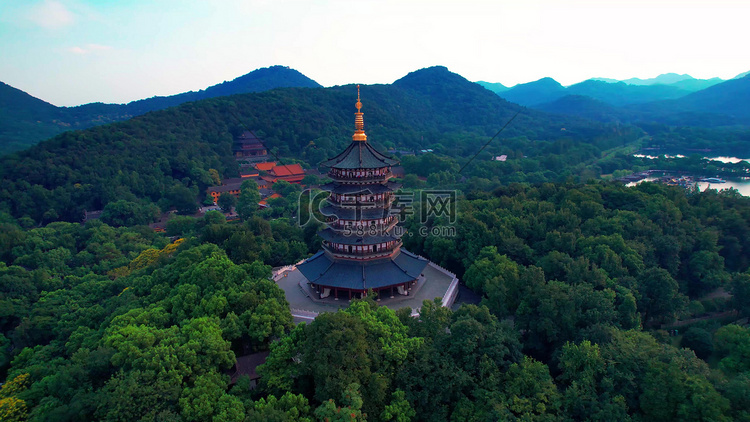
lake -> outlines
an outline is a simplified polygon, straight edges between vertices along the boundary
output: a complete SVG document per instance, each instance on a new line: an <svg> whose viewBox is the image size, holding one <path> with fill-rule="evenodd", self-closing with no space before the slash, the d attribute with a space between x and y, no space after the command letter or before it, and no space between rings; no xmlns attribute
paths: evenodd
<svg viewBox="0 0 750 422"><path fill-rule="evenodd" d="M704 191L709 188L719 190L733 188L738 190L741 195L750 196L750 179L734 178L724 178L727 183L718 183L698 182L697 184L700 190ZM735 164L743 161L750 162L750 158L743 158L727 156L716 156L714 157L703 157L704 159ZM660 157L673 158L685 158L685 155L679 154L669 155L671 154L662 154L657 156L640 154L633 154L634 157L642 158L655 159ZM647 178L637 183L656 180L656 178ZM633 185L632 183L627 185Z"/></svg>
<svg viewBox="0 0 750 422"><path fill-rule="evenodd" d="M701 191L705 191L707 189L713 189L720 190L732 188L737 189L739 193L745 196L750 196L750 180L746 179L723 178L727 181L724 183L696 182ZM640 181L628 183L626 186L634 186L640 183L647 182L651 182L660 179L656 177L649 177Z"/></svg>

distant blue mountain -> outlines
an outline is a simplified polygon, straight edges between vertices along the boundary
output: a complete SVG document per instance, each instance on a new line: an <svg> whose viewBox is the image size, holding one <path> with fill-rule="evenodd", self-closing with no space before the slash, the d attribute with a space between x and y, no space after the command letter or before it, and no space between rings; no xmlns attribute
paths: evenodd
<svg viewBox="0 0 750 422"><path fill-rule="evenodd" d="M656 120L674 124L677 120L683 124L692 124L684 116L689 116L694 119L697 114L704 113L725 117L721 121L721 125L732 124L750 125L750 74L737 79L732 79L677 99L660 101L628 107L628 109L647 114Z"/></svg>
<svg viewBox="0 0 750 422"><path fill-rule="evenodd" d="M552 78L544 78L537 81L517 85L503 92L497 94L509 101L530 107L546 104L569 95L580 95L587 96L612 105L617 106L661 100L678 98L690 93L690 91L666 85L649 85L645 86L631 85L622 82L610 83L599 80L588 80L568 87L564 87Z"/></svg>
<svg viewBox="0 0 750 422"><path fill-rule="evenodd" d="M560 98L566 95L566 90L560 83L549 77L545 77L536 81L523 84L516 85L506 91L497 94L511 102L526 106L532 106L550 102Z"/></svg>
<svg viewBox="0 0 750 422"><path fill-rule="evenodd" d="M480 85L493 92L498 93L506 91L510 88L500 83L494 83L482 81L477 81L476 83Z"/></svg>
<svg viewBox="0 0 750 422"><path fill-rule="evenodd" d="M655 122L675 126L693 126L708 127L745 125L750 126L750 73L743 78L728 80L705 89L676 98L618 106L584 95L568 95L547 103L535 105L533 108L548 112L577 116L604 122L620 122L624 123ZM606 83L599 81L586 81L576 88L581 93L581 86L589 88ZM666 85L656 85L654 86L629 86L640 89L658 87L675 89ZM611 85L617 86L626 84L620 83ZM568 88L572 89L575 85Z"/></svg>
<svg viewBox="0 0 750 422"><path fill-rule="evenodd" d="M667 74L662 74L654 78L645 79L635 78L626 79L621 81L627 84L632 85L654 85L656 84L669 85L686 80L695 79L691 76L686 74L666 73Z"/></svg>

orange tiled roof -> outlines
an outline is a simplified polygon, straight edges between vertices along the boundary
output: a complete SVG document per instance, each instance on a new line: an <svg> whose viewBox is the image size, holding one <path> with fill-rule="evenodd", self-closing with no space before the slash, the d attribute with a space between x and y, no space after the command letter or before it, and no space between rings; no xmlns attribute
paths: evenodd
<svg viewBox="0 0 750 422"><path fill-rule="evenodd" d="M263 171L269 171L275 167L276 166L276 162L262 162L260 163L256 163L254 167L258 170Z"/></svg>
<svg viewBox="0 0 750 422"><path fill-rule="evenodd" d="M271 169L270 173L276 176L285 176L300 175L304 174L304 170L302 168L300 164L293 164L289 165L282 165L276 166Z"/></svg>
<svg viewBox="0 0 750 422"><path fill-rule="evenodd" d="M280 194L276 193L275 193L271 195L266 199L270 199L279 198L282 196Z"/></svg>

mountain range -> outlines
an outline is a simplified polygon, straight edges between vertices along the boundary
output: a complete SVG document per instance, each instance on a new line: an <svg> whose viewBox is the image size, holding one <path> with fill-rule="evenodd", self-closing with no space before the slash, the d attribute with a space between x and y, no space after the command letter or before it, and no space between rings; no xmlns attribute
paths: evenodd
<svg viewBox="0 0 750 422"><path fill-rule="evenodd" d="M186 92L170 96L158 96L122 104L91 103L74 107L57 107L4 83L0 82L0 154L20 150L64 131L74 129L83 129L89 127L128 119L151 111L164 109L188 102L230 95L263 91L286 87L321 87L318 83L295 70L282 66L271 67L258 69L235 79L211 86L203 90Z"/></svg>
<svg viewBox="0 0 750 422"><path fill-rule="evenodd" d="M22 151L0 157L0 177L4 182L0 194L0 205L5 204L6 211L19 218L27 215L35 221L80 221L84 210L102 209L107 203L120 199L153 201L165 210L187 196L194 198L214 182L209 172L212 168L222 177L238 177L238 165L232 154L232 135L247 129L255 131L275 157L286 161L299 160L313 166L335 155L351 142L357 90L353 85L325 88L287 88L201 100L147 113L121 122L62 133ZM641 136L638 130L569 116L553 115L513 104L441 66L414 71L391 84L361 86L368 140L380 149L395 148L416 149L433 148L450 157L472 157L501 128L512 120L501 136L488 150L505 148L522 155L568 154L567 159L574 160L573 150L589 155L635 140ZM562 162L557 160L558 170L562 171ZM476 162L487 162L488 156Z"/></svg>
<svg viewBox="0 0 750 422"><path fill-rule="evenodd" d="M591 79L566 87L551 78L543 78L537 81L507 87L502 84L481 81L476 83L508 101L545 112L569 115L602 122L632 123L651 122L682 126L706 126L750 125L750 80L747 72L725 82L718 78L702 79L671 73L648 79L633 78L620 81L603 78ZM280 65L256 70L230 81L215 85L199 91L192 91L171 96L154 97L125 104L92 103L74 107L57 107L1 82L0 87L0 154L21 150L42 140L68 130L85 128L129 119L142 114L204 99L290 87L316 88L321 85L295 70ZM451 113L444 116L450 120Z"/></svg>
<svg viewBox="0 0 750 422"><path fill-rule="evenodd" d="M493 88L496 84L484 82L479 83L509 101L547 112L572 115L605 122L635 123L644 121L683 126L703 126L707 127L737 125L750 125L750 79L747 72L725 82L719 78L705 79L696 79L689 76L671 73L645 80L636 78L620 81L603 78L591 79L566 87L549 77L499 90Z"/></svg>

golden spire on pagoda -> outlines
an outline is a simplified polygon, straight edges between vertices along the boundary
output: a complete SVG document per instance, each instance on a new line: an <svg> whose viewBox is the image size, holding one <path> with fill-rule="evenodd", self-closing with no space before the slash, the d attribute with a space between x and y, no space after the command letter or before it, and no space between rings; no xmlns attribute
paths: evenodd
<svg viewBox="0 0 750 422"><path fill-rule="evenodd" d="M358 95L356 105L357 111L355 114L355 132L352 137L354 141L359 141L366 142L367 138L364 129L363 113L361 112L362 104L360 98L359 85L357 85L357 91Z"/></svg>

